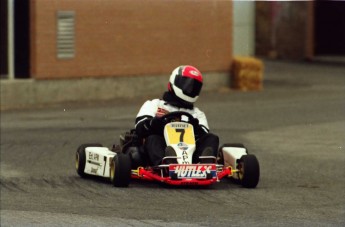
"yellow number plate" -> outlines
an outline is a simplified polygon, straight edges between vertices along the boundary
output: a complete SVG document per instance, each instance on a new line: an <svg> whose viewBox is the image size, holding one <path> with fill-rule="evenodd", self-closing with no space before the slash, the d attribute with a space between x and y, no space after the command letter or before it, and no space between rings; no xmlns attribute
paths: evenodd
<svg viewBox="0 0 345 227"><path fill-rule="evenodd" d="M168 144L177 144L181 142L191 145L195 144L194 131L192 125L185 123L177 122L173 122L175 123L170 123L166 125L164 131L165 137L168 141L167 140Z"/></svg>

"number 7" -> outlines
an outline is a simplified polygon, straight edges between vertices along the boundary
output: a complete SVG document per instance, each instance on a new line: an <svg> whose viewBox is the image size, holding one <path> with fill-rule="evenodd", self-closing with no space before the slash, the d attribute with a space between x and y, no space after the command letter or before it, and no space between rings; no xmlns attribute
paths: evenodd
<svg viewBox="0 0 345 227"><path fill-rule="evenodd" d="M185 133L185 129L175 129L177 133L181 133L180 136L180 142L183 142L183 138Z"/></svg>

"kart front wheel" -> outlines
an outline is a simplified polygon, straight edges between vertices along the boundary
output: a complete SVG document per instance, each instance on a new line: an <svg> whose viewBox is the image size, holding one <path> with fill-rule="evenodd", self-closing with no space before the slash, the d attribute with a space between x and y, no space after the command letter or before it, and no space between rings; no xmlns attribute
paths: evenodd
<svg viewBox="0 0 345 227"><path fill-rule="evenodd" d="M128 187L131 177L131 159L129 155L127 154L121 153L117 153L114 157L111 164L110 169L110 179L112 183L115 187Z"/></svg>
<svg viewBox="0 0 345 227"><path fill-rule="evenodd" d="M83 144L79 146L76 152L76 156L75 167L77 172L79 176L84 177L88 176L84 173L84 171L86 162L86 158L85 149L88 147L104 147L100 144L98 143L94 143L92 144Z"/></svg>
<svg viewBox="0 0 345 227"><path fill-rule="evenodd" d="M243 155L240 159L238 166L239 174L238 172L241 185L246 188L255 188L257 185L259 181L260 175L260 170L259 163L255 155L247 154L249 155Z"/></svg>

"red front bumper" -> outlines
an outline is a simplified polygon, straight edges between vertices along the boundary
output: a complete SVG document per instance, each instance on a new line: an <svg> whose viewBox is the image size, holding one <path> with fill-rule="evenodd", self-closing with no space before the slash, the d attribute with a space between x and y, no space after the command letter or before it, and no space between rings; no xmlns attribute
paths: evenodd
<svg viewBox="0 0 345 227"><path fill-rule="evenodd" d="M213 184L220 181L223 177L231 177L234 172L231 167L220 167L214 164L210 165L207 165L211 168L215 170L214 174L210 174L206 179L206 177L202 179L193 176L192 174L186 177L181 176L177 177L173 177L169 174L165 173L164 175L164 168L159 171L150 168L146 168L140 167L136 170L132 170L132 179L139 179L151 181L156 181L165 183L169 185L175 185L177 186L188 185L205 186ZM171 170L179 166L183 165L176 165L172 164L167 167L165 171L170 170L170 173L173 171ZM191 166L201 166L199 165L188 165Z"/></svg>

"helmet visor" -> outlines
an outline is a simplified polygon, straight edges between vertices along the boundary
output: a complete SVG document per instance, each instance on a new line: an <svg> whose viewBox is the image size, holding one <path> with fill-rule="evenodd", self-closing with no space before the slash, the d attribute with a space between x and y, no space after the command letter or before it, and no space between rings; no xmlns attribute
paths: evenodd
<svg viewBox="0 0 345 227"><path fill-rule="evenodd" d="M175 79L175 86L176 86L182 90L184 94L190 97L194 97L199 96L202 86L202 82L192 78L183 76L177 76Z"/></svg>

